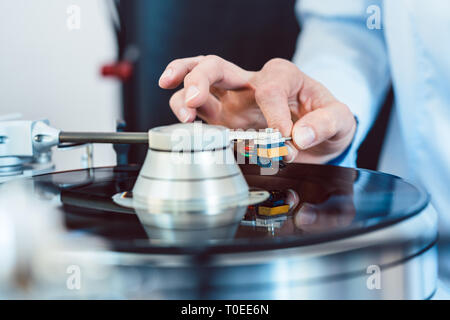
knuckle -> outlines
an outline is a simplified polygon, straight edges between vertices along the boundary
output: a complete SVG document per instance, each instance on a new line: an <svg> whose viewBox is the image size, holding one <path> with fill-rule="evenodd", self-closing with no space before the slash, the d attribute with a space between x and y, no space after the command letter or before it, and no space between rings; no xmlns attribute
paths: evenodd
<svg viewBox="0 0 450 320"><path fill-rule="evenodd" d="M205 58L205 60L213 62L217 62L217 63L221 61L223 59L216 55L207 55Z"/></svg>
<svg viewBox="0 0 450 320"><path fill-rule="evenodd" d="M337 130L337 120L329 110L323 109L323 117L325 121L326 125L326 132L327 136L332 136L336 134Z"/></svg>
<svg viewBox="0 0 450 320"><path fill-rule="evenodd" d="M197 84L198 81L197 81L199 73L201 74L201 71L197 70L191 72L186 75L184 79L185 87L186 87L193 84Z"/></svg>
<svg viewBox="0 0 450 320"><path fill-rule="evenodd" d="M222 62L223 64L223 59L218 56L214 55L209 55L205 57L203 61L204 65L207 65L208 68L212 68L215 70L221 70Z"/></svg>
<svg viewBox="0 0 450 320"><path fill-rule="evenodd" d="M280 58L274 58L270 60L263 66L263 70L270 70L277 69L277 70L281 69L286 70L291 70L289 71L295 70L296 72L300 72L300 71L296 65L290 61Z"/></svg>
<svg viewBox="0 0 450 320"><path fill-rule="evenodd" d="M324 88L322 84L318 81L313 79L310 79L309 82L309 86L310 86L312 91L314 92L318 92L321 94L319 95L324 95Z"/></svg>
<svg viewBox="0 0 450 320"><path fill-rule="evenodd" d="M277 67L286 65L288 62L287 60L280 58L274 58L270 60L263 66L266 67Z"/></svg>
<svg viewBox="0 0 450 320"><path fill-rule="evenodd" d="M205 85L206 85L209 78L208 77L207 73L203 72L201 69L197 69L192 72L186 75L184 79L184 87L187 88L191 86L195 86L200 89L206 88Z"/></svg>

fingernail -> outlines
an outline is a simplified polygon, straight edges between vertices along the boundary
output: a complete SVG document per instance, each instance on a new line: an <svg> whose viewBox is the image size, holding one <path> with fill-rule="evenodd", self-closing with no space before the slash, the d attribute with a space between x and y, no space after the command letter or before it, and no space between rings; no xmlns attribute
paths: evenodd
<svg viewBox="0 0 450 320"><path fill-rule="evenodd" d="M299 214L300 214L299 221L300 225L309 225L313 224L316 220L317 216L313 209L309 208L305 209L307 210L301 210Z"/></svg>
<svg viewBox="0 0 450 320"><path fill-rule="evenodd" d="M197 96L200 92L198 88L195 86L191 86L187 89L186 93L186 97L185 101L187 102L191 100Z"/></svg>
<svg viewBox="0 0 450 320"><path fill-rule="evenodd" d="M167 68L163 73L160 78L161 79L166 78L170 78L173 73L173 72L172 68Z"/></svg>
<svg viewBox="0 0 450 320"><path fill-rule="evenodd" d="M288 151L288 155L285 156L284 159L286 163L291 163L295 160L296 156L296 153L294 149L288 144L286 144Z"/></svg>
<svg viewBox="0 0 450 320"><path fill-rule="evenodd" d="M301 127L295 131L294 136L294 140L297 145L302 149L306 149L307 148L314 142L315 138L315 134L313 130L309 127L304 126L306 127Z"/></svg>
<svg viewBox="0 0 450 320"><path fill-rule="evenodd" d="M179 116L181 120L181 122L185 123L189 120L190 116L189 112L184 108L181 108L179 111Z"/></svg>

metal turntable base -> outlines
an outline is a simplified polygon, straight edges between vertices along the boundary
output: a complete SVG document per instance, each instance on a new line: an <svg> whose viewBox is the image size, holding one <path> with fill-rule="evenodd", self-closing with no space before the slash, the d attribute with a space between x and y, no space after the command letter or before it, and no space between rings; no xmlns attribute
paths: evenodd
<svg viewBox="0 0 450 320"><path fill-rule="evenodd" d="M250 188L269 191L276 196L273 202L249 207L243 221L239 224L218 228L191 230L160 229L143 226L132 209L119 206L111 200L115 194L131 190L139 172L139 167L113 167L55 173L33 177L34 193L59 195L61 210L70 238L77 239L84 235L101 237L110 248L94 254L99 263L114 264L123 284L120 288L120 297L133 298L177 299L421 299L431 298L436 288L437 272L436 246L437 228L436 214L428 204L428 197L426 193L397 177L365 170L316 165L291 164L272 176L260 176L258 166L242 164L241 169ZM288 213L265 216L261 214L283 205L289 205ZM133 274L133 285L126 279ZM266 211L260 211L262 205Z"/></svg>

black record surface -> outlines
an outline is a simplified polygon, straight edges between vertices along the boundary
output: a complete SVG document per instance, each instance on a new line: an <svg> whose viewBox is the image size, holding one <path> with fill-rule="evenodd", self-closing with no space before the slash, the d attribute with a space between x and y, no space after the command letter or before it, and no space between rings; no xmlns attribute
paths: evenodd
<svg viewBox="0 0 450 320"><path fill-rule="evenodd" d="M36 192L60 194L61 208L65 223L72 236L94 235L106 239L114 251L145 253L165 253L178 254L194 252L233 252L252 251L301 246L330 241L364 233L394 224L411 217L423 210L428 203L428 195L423 191L395 176L364 170L320 165L290 164L273 175L260 176L260 167L253 165L240 165L241 169L250 187L271 191L271 200L256 206L249 207L241 224L217 229L197 230L188 232L154 229L142 225L133 210L119 206L112 201L112 196L118 193L131 190L138 175L140 167L134 166L99 168L55 173L33 177ZM277 210L281 213L271 217L264 216L259 213Z"/></svg>

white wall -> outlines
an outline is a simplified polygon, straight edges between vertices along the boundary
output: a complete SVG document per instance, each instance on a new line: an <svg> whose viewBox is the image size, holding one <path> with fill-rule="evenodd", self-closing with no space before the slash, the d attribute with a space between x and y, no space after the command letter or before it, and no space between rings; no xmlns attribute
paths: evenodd
<svg viewBox="0 0 450 320"><path fill-rule="evenodd" d="M15 112L21 112L25 119L49 119L52 125L65 130L79 131L100 130L115 130L115 120L120 117L119 106L119 85L116 81L102 78L98 73L102 64L113 61L115 57L116 47L105 0L0 0L0 114ZM82 150L55 152L54 157L58 169L80 168L80 157ZM96 145L94 149L94 165L107 165L116 163L114 153L110 145ZM73 4L80 6L80 29L70 31L67 25L68 14L66 9Z"/></svg>

